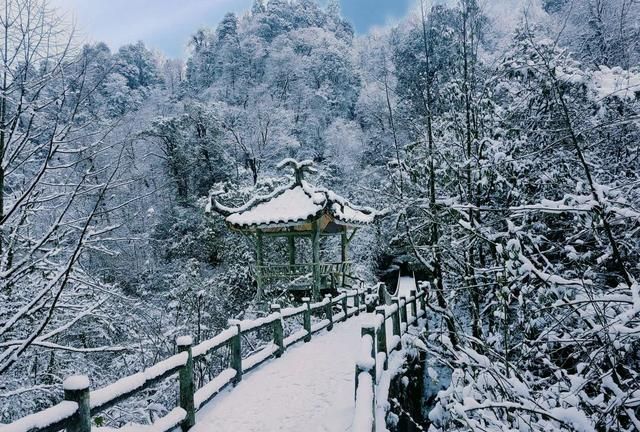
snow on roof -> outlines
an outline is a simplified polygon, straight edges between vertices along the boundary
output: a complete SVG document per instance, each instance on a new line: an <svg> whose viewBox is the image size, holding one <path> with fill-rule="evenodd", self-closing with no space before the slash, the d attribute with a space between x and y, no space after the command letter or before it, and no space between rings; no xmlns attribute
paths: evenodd
<svg viewBox="0 0 640 432"><path fill-rule="evenodd" d="M300 174L302 169L310 173L312 167L312 161L297 162L291 159L287 159L279 164L280 167L291 166L296 172L296 178L294 182L278 189L266 196L255 197L241 207L232 208L219 204L212 195L208 209L212 209L225 216L228 223L239 228L258 227L263 228L289 226L311 221L327 213L338 223L356 226L366 225L374 222L375 218L384 214L368 207L361 207L354 205L344 198L329 190L316 187L303 180Z"/></svg>
<svg viewBox="0 0 640 432"><path fill-rule="evenodd" d="M303 187L297 186L285 190L268 200L260 202L252 207L243 211L235 212L226 217L226 221L232 225L241 226L264 225L284 224L303 221L317 215L323 210L327 199L323 193L307 193Z"/></svg>

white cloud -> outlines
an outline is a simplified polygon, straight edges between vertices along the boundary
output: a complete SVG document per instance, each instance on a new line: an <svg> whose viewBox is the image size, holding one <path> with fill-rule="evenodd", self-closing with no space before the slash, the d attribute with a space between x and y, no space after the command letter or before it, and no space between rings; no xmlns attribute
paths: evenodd
<svg viewBox="0 0 640 432"><path fill-rule="evenodd" d="M183 0L179 2L168 0L112 0L108 1L90 0L53 0L52 4L70 16L76 23L79 34L88 41L105 41L114 49L124 44L142 40L150 42L175 38L174 44L185 45L189 35L199 27L205 25L215 26L216 20L222 17L227 11L236 9L239 2L231 0Z"/></svg>

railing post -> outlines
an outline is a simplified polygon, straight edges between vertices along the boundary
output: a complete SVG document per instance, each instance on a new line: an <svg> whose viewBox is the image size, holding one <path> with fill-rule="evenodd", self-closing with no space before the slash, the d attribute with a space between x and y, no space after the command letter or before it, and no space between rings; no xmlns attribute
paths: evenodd
<svg viewBox="0 0 640 432"><path fill-rule="evenodd" d="M401 322L405 324L408 327L407 305L407 299L406 297L402 297L400 303L401 306L400 313Z"/></svg>
<svg viewBox="0 0 640 432"><path fill-rule="evenodd" d="M91 432L90 397L90 390L89 392L90 383L88 377L83 375L79 375L66 378L63 383L64 397L65 400L75 402L79 405L75 414L71 419L66 429L67 432Z"/></svg>
<svg viewBox="0 0 640 432"><path fill-rule="evenodd" d="M273 321L273 331L274 343L279 347L275 354L277 358L281 356L285 352L284 339L284 335L283 322L281 313L281 309L280 305L276 304L271 304L271 313L276 313L280 316L277 320Z"/></svg>
<svg viewBox="0 0 640 432"><path fill-rule="evenodd" d="M375 303L370 301L368 304L366 301L366 297L369 297L369 300L372 293L372 288L367 286L365 299L366 311L369 312L373 312L375 307Z"/></svg>
<svg viewBox="0 0 640 432"><path fill-rule="evenodd" d="M422 311L424 311L426 315L426 299L427 291L423 286L423 288L420 293L419 298L420 296L420 303Z"/></svg>
<svg viewBox="0 0 640 432"><path fill-rule="evenodd" d="M433 288L433 284L429 281L427 287L423 287L421 292L420 293L420 306L426 315L427 312L427 294L429 293L428 288Z"/></svg>
<svg viewBox="0 0 640 432"><path fill-rule="evenodd" d="M344 315L344 317L342 321L346 321L348 317L348 299L346 293L345 293L343 298L342 299L341 303Z"/></svg>
<svg viewBox="0 0 640 432"><path fill-rule="evenodd" d="M382 322L381 326L377 330L377 353L383 352L385 355L385 360L383 366L384 370L387 370L388 366L388 357L386 335L386 306L377 306L376 309L376 314L381 317L377 320Z"/></svg>
<svg viewBox="0 0 640 432"><path fill-rule="evenodd" d="M386 288L385 284L379 282L378 287L378 305L385 305L386 303L386 296L385 294Z"/></svg>
<svg viewBox="0 0 640 432"><path fill-rule="evenodd" d="M186 432L195 425L194 380L194 364L192 356L192 338L188 336L177 337L176 343L178 348L178 352L187 352L188 356L187 361L183 367L179 371L179 391L180 407L186 411L186 416L181 425L181 429Z"/></svg>
<svg viewBox="0 0 640 432"><path fill-rule="evenodd" d="M367 390L371 393L371 405L370 410L371 420L371 432L376 431L376 379L376 358L375 351L376 329L375 325L373 326L362 327L361 334L363 337L368 335L371 339L371 352L370 354L373 361L372 366L368 364L366 369L362 368L360 364L356 364L355 373L355 399L357 404L359 377L361 373L368 373L371 377L371 388Z"/></svg>
<svg viewBox="0 0 640 432"><path fill-rule="evenodd" d="M413 301L411 303L411 311L412 317L416 322L417 323L417 296L417 291L415 290L410 290L410 296L413 297Z"/></svg>
<svg viewBox="0 0 640 432"><path fill-rule="evenodd" d="M376 379L376 350L375 346L376 342L376 329L375 325L363 325L361 329L361 338L367 335L371 337L372 342L370 355L373 360L373 367L365 369L362 365L356 363L355 372L355 394L357 397L357 390L359 383L359 376L361 372L367 372L372 378L372 382L375 387Z"/></svg>
<svg viewBox="0 0 640 432"><path fill-rule="evenodd" d="M360 313L360 291L358 290L356 290L356 294L354 296L354 300L355 314L357 317Z"/></svg>
<svg viewBox="0 0 640 432"><path fill-rule="evenodd" d="M237 385L242 379L242 360L241 337L242 337L240 324L236 324L237 330L237 334L231 338L231 367L236 370L236 375L233 381L234 385Z"/></svg>
<svg viewBox="0 0 640 432"><path fill-rule="evenodd" d="M399 301L397 298L393 298L395 299L392 299L392 303L397 306L395 311L392 315L393 333L393 334L397 336L401 336L400 317L400 306Z"/></svg>
<svg viewBox="0 0 640 432"><path fill-rule="evenodd" d="M306 297L301 299L307 307L304 311L303 320L304 329L306 330L307 334L304 338L304 342L310 342L312 337L311 326L311 311L310 298Z"/></svg>
<svg viewBox="0 0 640 432"><path fill-rule="evenodd" d="M325 307L325 313L326 317L329 321L329 325L327 326L327 330L330 331L333 329L333 314L332 307L333 305L332 298L331 294L327 294L324 298L328 300L324 307Z"/></svg>

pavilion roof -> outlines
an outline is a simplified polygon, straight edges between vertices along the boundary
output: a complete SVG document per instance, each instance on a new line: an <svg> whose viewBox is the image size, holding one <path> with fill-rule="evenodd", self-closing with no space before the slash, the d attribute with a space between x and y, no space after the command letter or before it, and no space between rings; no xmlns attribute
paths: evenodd
<svg viewBox="0 0 640 432"><path fill-rule="evenodd" d="M314 186L303 180L302 172L311 170L311 161L298 162L290 159L279 163L279 167L292 166L295 171L295 180L267 195L255 197L242 206L237 208L227 207L217 202L212 195L209 209L222 214L229 225L238 229L290 227L304 224L318 219L324 215L330 216L337 225L363 226L374 222L376 218L385 214L372 208L357 206L334 192L324 188Z"/></svg>

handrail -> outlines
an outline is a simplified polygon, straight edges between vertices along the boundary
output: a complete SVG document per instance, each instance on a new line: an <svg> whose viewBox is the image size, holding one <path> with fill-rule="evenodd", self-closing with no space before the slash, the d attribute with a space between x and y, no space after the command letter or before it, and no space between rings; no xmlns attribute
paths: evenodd
<svg viewBox="0 0 640 432"><path fill-rule="evenodd" d="M355 376L355 392L354 431L376 431L375 421L376 394L375 387L379 382L382 372L388 369L388 358L392 352L401 349L401 339L411 325L417 324L418 320L426 315L426 299L427 291L423 289L419 291L411 289L409 298L391 298L391 304L382 304L376 307L376 319L372 322L363 325L361 331L361 355L356 359ZM392 337L387 341L387 330L386 323L390 318L392 322Z"/></svg>
<svg viewBox="0 0 640 432"><path fill-rule="evenodd" d="M256 267L256 271L259 273L263 280L288 280L295 283L299 278L311 277L314 270L314 263L299 263L289 264L280 263L276 264L263 264ZM330 276L332 280L332 286L334 286L333 281L334 277L338 276L343 279L342 285L345 286L345 278L360 281L360 279L350 274L352 266L352 261L339 262L323 262L317 263L321 276ZM363 288L364 284L360 282L360 287Z"/></svg>
<svg viewBox="0 0 640 432"><path fill-rule="evenodd" d="M345 321L365 310L372 311L378 301L378 293L370 287L365 290L353 290L342 293L334 298L329 294L321 302L311 303L310 298L304 298L302 306L282 309L277 305L272 305L271 312L268 316L254 320L230 321L228 328L211 338L193 346L191 337L185 336L177 338L178 353L140 372L120 379L102 388L90 391L88 378L80 376L67 378L64 385L65 400L52 407L19 419L12 423L0 426L0 432L27 432L40 431L53 432L65 429L80 432L91 432L91 417L171 376L179 374L180 405L153 423L154 430L169 431L180 425L185 431L194 425L196 410L212 399L230 384L235 385L241 381L243 373L249 372L270 359L283 355L287 348L302 340L309 342L314 334L324 329L331 331L335 322ZM194 361L204 361L207 355L229 345L231 353L231 365L197 390L194 384ZM273 340L247 358L242 358L242 336L251 332L263 330L268 327L272 328ZM284 338L283 320L303 316L303 328ZM324 319L312 325L311 318L314 313L324 314ZM334 315L333 307L338 307L342 310ZM354 304L349 307L348 299Z"/></svg>
<svg viewBox="0 0 640 432"><path fill-rule="evenodd" d="M281 268L310 267L314 265L314 263L295 263L291 264L287 263L268 263L257 266L259 268ZM348 265L352 265L354 263L351 261L334 261L330 262L319 262L320 265L332 266L336 266L344 264Z"/></svg>

